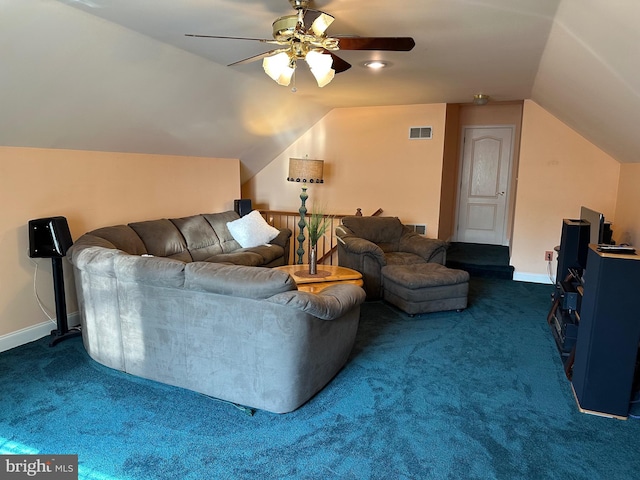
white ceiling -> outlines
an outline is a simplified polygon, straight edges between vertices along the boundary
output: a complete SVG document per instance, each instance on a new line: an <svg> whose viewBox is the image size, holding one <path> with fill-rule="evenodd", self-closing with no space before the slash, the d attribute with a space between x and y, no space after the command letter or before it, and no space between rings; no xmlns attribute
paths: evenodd
<svg viewBox="0 0 640 480"><path fill-rule="evenodd" d="M634 131L640 109L640 30L635 25L640 19L640 3L636 0L423 0L391 3L387 0L317 0L311 5L337 18L326 33L366 36L413 36L417 46L410 52L339 51L339 55L354 66L320 90L303 64L296 73L296 94L265 76L259 61L227 68L228 64L269 50L269 45L251 41L190 38L185 33L264 38L271 37L271 23L279 16L295 13L287 0L0 0L0 145L240 158L243 181L251 177L332 108L374 105L439 103L469 103L474 93L488 93L495 102L531 98L622 162L640 162L640 136ZM377 73L365 70L362 63L373 58L385 59L393 66Z"/></svg>

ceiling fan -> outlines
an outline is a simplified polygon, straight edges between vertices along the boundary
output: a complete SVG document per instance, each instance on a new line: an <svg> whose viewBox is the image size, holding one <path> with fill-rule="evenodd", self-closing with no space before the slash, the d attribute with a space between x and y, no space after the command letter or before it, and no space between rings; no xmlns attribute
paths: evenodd
<svg viewBox="0 0 640 480"><path fill-rule="evenodd" d="M248 63L262 59L265 72L278 84L288 86L295 71L297 61L305 59L319 86L323 87L332 81L335 74L343 72L351 68L350 64L338 56L334 52L341 50L409 51L416 45L412 37L385 37L327 36L325 32L334 20L334 17L324 12L308 8L311 0L288 0L297 13L280 17L273 22L273 39L265 39L194 34L185 34L190 37L247 40L277 45L278 47L263 53L233 63L228 66Z"/></svg>

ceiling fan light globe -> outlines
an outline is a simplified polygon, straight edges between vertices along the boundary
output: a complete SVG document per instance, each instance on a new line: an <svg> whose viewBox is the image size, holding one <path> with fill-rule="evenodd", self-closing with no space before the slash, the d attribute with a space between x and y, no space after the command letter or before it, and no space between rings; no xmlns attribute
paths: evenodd
<svg viewBox="0 0 640 480"><path fill-rule="evenodd" d="M323 54L317 51L311 51L306 54L305 60L308 64L312 73L317 81L319 87L323 87L332 81L335 75L335 71L332 67L333 59L331 55Z"/></svg>
<svg viewBox="0 0 640 480"><path fill-rule="evenodd" d="M289 56L285 51L263 59L263 68L266 74L280 85L287 86L289 85L293 74L295 70L295 62L292 67Z"/></svg>
<svg viewBox="0 0 640 480"><path fill-rule="evenodd" d="M312 68L311 71L312 73L316 79L318 86L321 88L325 86L330 83L333 79L335 75L335 70L331 69L325 74L323 75L316 75L316 74Z"/></svg>
<svg viewBox="0 0 640 480"><path fill-rule="evenodd" d="M285 86L287 86L290 84L293 74L295 70L294 68L287 67L285 71L283 71L279 78L275 81L280 85Z"/></svg>
<svg viewBox="0 0 640 480"><path fill-rule="evenodd" d="M323 12L314 20L311 26L311 30L314 34L318 36L322 36L334 20L334 17Z"/></svg>

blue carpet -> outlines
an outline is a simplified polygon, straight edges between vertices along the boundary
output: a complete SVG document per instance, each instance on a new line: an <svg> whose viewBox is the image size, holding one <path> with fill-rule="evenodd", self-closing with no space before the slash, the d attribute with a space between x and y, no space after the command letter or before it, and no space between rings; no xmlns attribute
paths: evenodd
<svg viewBox="0 0 640 480"><path fill-rule="evenodd" d="M277 415L259 411L252 417L231 405L192 392L147 381L102 367L87 356L78 337L49 348L46 338L0 354L0 453L79 454L80 479L104 480L125 479L535 479L631 479L640 477L640 421L608 419L579 413L546 320L552 287L497 279L471 279L470 307L462 312L437 313L410 318L382 302L364 303L356 347L349 363L326 388L304 406L291 414Z"/></svg>

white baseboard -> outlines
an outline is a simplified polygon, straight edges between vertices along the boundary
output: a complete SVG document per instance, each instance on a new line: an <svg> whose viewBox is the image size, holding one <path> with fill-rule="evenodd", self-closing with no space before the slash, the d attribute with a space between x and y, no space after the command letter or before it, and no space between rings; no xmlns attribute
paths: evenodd
<svg viewBox="0 0 640 480"><path fill-rule="evenodd" d="M26 344L44 337L50 335L52 330L56 330L57 325L49 320L36 325L29 327L7 334L0 336L0 352L2 352ZM80 325L79 314L76 312L67 316L69 327L74 327Z"/></svg>
<svg viewBox="0 0 640 480"><path fill-rule="evenodd" d="M548 275L544 274L538 274L518 272L516 271L513 275L513 280L518 281L536 283L547 284L552 285L554 282L550 279Z"/></svg>

